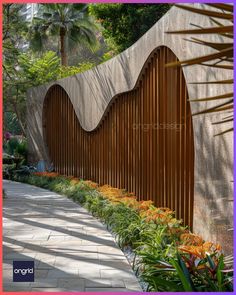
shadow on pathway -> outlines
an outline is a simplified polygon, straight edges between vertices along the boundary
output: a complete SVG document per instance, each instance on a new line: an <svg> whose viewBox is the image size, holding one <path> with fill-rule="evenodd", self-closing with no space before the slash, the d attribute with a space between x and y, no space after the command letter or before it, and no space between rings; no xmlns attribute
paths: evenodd
<svg viewBox="0 0 236 295"><path fill-rule="evenodd" d="M139 284L130 266L123 253L116 244L111 234L107 231L106 227L83 208L67 198L49 191L29 185L4 180L3 185L7 195L3 202L3 290L7 291L62 292L70 291L111 292L124 292L141 291ZM35 283L12 282L12 263L17 260L33 260L35 264Z"/></svg>

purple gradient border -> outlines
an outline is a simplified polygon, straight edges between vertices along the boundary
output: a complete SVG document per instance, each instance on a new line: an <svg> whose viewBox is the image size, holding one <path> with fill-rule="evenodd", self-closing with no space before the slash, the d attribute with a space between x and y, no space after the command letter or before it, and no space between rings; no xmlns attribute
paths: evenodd
<svg viewBox="0 0 236 295"><path fill-rule="evenodd" d="M189 0L189 1L182 0L178 1L168 0L157 1L151 0L125 0L127 1L121 0L92 0L94 1L86 0L79 0L75 1L69 0L56 0L58 1L52 0L40 0L42 1L35 0L31 0L27 1L23 0L14 0L16 1L8 0L0 0L1 3L27 3L134 3L132 4L145 3L153 4L160 3L233 3L233 1L211 0L206 1L202 0L196 1Z"/></svg>
<svg viewBox="0 0 236 295"><path fill-rule="evenodd" d="M141 0L135 0L137 1L128 0L124 1L120 0L115 1L109 0L98 0L90 1L86 0L82 1L76 1L67 0L69 1L61 0L56 1L54 0L40 0L42 1L32 0L27 1L23 0L16 0L14 1L2 0L1 3L54 3L52 2L59 3L135 3L151 3L155 4L156 3L233 3L233 1L223 1L215 0L201 1L203 0L197 1L190 1L192 0L187 1L179 0L181 1L165 0L161 1L145 0L147 1ZM73 294L92 294L90 295L97 294L105 294L102 292L54 292L53 294L62 294L66 295ZM194 292L152 292L152 294L180 294L182 293L187 294L191 294ZM233 292L196 292L199 294L233 294ZM30 294L34 295L41 294L52 294L51 292L25 292L21 294ZM137 294L151 294L147 292L124 292L128 295ZM116 294L123 295L123 292L106 292L107 295ZM19 294L19 292L5 292L1 291L1 294ZM235 6L234 9L234 24L236 20L235 11ZM235 60L236 50L234 46L234 60ZM235 143L234 143L234 158L236 150ZM235 191L236 185L234 181L234 194L235 196ZM236 237L234 233L234 246L236 241ZM235 167L234 165L234 179L236 174ZM234 94L236 90L236 85L234 83ZM236 217L234 214L234 224L236 224L235 219L236 221ZM235 38L235 34L236 30L234 26L234 40ZM236 269L236 263L234 260L234 269ZM234 285L235 287L236 279L234 275ZM234 127L236 130L236 124L234 120ZM236 112L235 107L234 108L234 117ZM236 207L234 202L234 213ZM234 257L236 251L234 247ZM235 61L234 63L235 66Z"/></svg>
<svg viewBox="0 0 236 295"><path fill-rule="evenodd" d="M236 54L236 49L234 45L234 100L235 98L236 87L235 80L235 64L236 64L235 60ZM235 256L236 251L235 247L236 243L236 239L235 230L234 233L234 266L234 270L236 269L236 265ZM235 212L236 206L234 201L234 220L233 225L235 228L236 221L236 217ZM234 164L235 162L235 155L236 151L235 142L235 135L234 137L234 143L233 141L234 147ZM235 25L236 19L236 9L234 4L234 23ZM235 193L236 185L234 180L234 187L233 192L234 198L235 200ZM235 290L236 279L235 276L235 271L234 273L234 292ZM236 171L235 166L233 163L234 171L234 179L235 181ZM234 25L234 42L235 42L236 29ZM234 106L234 118L235 118L236 110L235 105ZM234 130L236 130L236 124L235 119L234 120ZM222 2L224 2L223 0Z"/></svg>

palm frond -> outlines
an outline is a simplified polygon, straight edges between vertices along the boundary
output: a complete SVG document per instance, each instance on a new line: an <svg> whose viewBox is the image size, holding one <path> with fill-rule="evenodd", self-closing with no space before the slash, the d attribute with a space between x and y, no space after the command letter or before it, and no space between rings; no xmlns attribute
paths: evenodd
<svg viewBox="0 0 236 295"><path fill-rule="evenodd" d="M187 41L202 45L204 45L212 48L216 50L222 50L228 48L232 46L232 43L221 43L211 42L192 37L191 39L184 39Z"/></svg>
<svg viewBox="0 0 236 295"><path fill-rule="evenodd" d="M231 84L235 81L232 79L228 79L224 80L208 81L196 82L192 82L188 84L200 84L198 85L203 84Z"/></svg>
<svg viewBox="0 0 236 295"><path fill-rule="evenodd" d="M233 100L233 99L226 102L215 106L198 112L193 114L193 116L195 116L201 114L205 114L210 113L223 111L228 110L232 110L233 108Z"/></svg>
<svg viewBox="0 0 236 295"><path fill-rule="evenodd" d="M227 25L229 26L215 27L211 27L199 29L190 29L184 30L172 31L168 31L165 33L172 34L216 34L229 33L233 34L233 25Z"/></svg>
<svg viewBox="0 0 236 295"><path fill-rule="evenodd" d="M219 136L224 134L229 133L234 131L234 128L231 128L227 129L222 132L216 134L213 136Z"/></svg>
<svg viewBox="0 0 236 295"><path fill-rule="evenodd" d="M212 125L214 125L226 123L233 122L233 118L229 118L231 119L222 120L215 122L212 123Z"/></svg>
<svg viewBox="0 0 236 295"><path fill-rule="evenodd" d="M31 30L32 37L31 38L34 42L30 44L36 43L38 37L42 39L45 35L50 36L57 36L59 40L60 32L65 32L65 40L73 42L73 48L80 43L87 46L93 47L96 43L96 39L95 32L97 28L95 26L90 20L87 11L88 5L80 3L76 4L65 4L54 3L50 4L40 4L39 15L33 19ZM63 51L66 52L68 51L67 42ZM67 63L66 62L66 56L63 62ZM38 40L38 44L43 41Z"/></svg>
<svg viewBox="0 0 236 295"><path fill-rule="evenodd" d="M181 5L177 4L176 7L193 12L198 14L205 15L209 17L213 17L228 20L232 20L233 18L233 17L232 13L217 12L217 11L210 10L206 10L201 8L197 8L189 6Z"/></svg>
<svg viewBox="0 0 236 295"><path fill-rule="evenodd" d="M197 64L201 64L204 62L213 60L226 57L231 57L233 54L233 47L231 47L226 49L225 49L215 53L210 53L212 54L202 56L195 58L190 59L188 60L180 61L169 63L165 65L166 67L181 66L187 66Z"/></svg>
<svg viewBox="0 0 236 295"><path fill-rule="evenodd" d="M228 4L216 3L215 4L211 3L212 4L205 4L210 6L221 10L229 11L227 12L233 13L233 9L234 9L233 5Z"/></svg>
<svg viewBox="0 0 236 295"><path fill-rule="evenodd" d="M210 67L223 69L232 70L234 69L234 66L232 65L226 65L214 64L210 64L202 63L201 65Z"/></svg>
<svg viewBox="0 0 236 295"><path fill-rule="evenodd" d="M228 98L233 97L234 94L232 93L225 93L227 94L217 95L219 96L208 97L196 99L194 99L188 100L191 102L195 102L210 101L215 100L224 99Z"/></svg>

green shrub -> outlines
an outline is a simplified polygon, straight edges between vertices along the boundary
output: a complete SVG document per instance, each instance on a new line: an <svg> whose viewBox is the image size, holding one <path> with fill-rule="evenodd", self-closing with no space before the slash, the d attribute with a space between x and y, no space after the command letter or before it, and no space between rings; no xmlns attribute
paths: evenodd
<svg viewBox="0 0 236 295"><path fill-rule="evenodd" d="M16 168L16 164L14 163L12 164L3 164L3 179L12 179L14 172L14 171Z"/></svg>
<svg viewBox="0 0 236 295"><path fill-rule="evenodd" d="M16 165L16 169L18 169L23 165L25 165L27 157L27 144L25 138L19 139L15 137L11 137L7 142L5 142L3 147L5 152L4 155L3 159L3 163L8 164L15 163Z"/></svg>
<svg viewBox="0 0 236 295"><path fill-rule="evenodd" d="M6 153L3 153L3 164L13 164L14 162L14 157Z"/></svg>
<svg viewBox="0 0 236 295"><path fill-rule="evenodd" d="M103 221L116 236L119 245L122 249L127 246L131 246L135 252L134 268L144 282L148 284L147 291L157 292L216 291L232 291L233 272L225 267L223 255L219 256L219 251L206 258L199 259L196 255L190 254L178 253L178 246L180 242L180 238L178 234L173 233L173 227L171 229L169 224L157 223L153 221L147 222L145 217L142 217L137 210L129 207L124 202L111 202L95 189L88 186L86 182L82 181L73 183L69 178L63 177L52 177L31 175L29 176L18 176L14 179L51 190L67 196L78 202L86 208L96 217ZM185 230L181 227L180 222L176 221L173 226Z"/></svg>
<svg viewBox="0 0 236 295"><path fill-rule="evenodd" d="M27 155L27 144L26 140L20 140L15 148L14 155L22 156L22 157L26 159Z"/></svg>
<svg viewBox="0 0 236 295"><path fill-rule="evenodd" d="M13 155L15 154L15 151L17 147L19 144L19 142L17 138L15 137L11 137L7 142L4 147L5 150L8 154Z"/></svg>

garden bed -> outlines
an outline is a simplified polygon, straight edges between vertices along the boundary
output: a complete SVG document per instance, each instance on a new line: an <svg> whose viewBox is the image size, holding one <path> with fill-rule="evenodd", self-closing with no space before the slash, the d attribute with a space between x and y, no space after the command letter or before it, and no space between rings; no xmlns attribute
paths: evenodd
<svg viewBox="0 0 236 295"><path fill-rule="evenodd" d="M95 216L105 223L115 236L121 249L132 249L133 253L133 267L136 273L147 286L147 291L233 291L233 273L231 269L232 260L224 256L220 245L205 241L201 237L190 232L190 230L182 225L182 221L175 218L173 211L168 208L156 208L151 201L138 201L134 195L120 189L111 187L107 185L101 186L91 181L84 181L76 178L63 176L53 173L36 173L29 176L17 175L14 180L23 182L42 187L67 196L80 204L86 208Z"/></svg>

